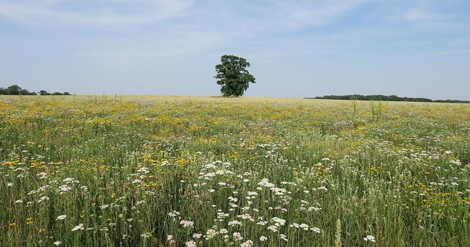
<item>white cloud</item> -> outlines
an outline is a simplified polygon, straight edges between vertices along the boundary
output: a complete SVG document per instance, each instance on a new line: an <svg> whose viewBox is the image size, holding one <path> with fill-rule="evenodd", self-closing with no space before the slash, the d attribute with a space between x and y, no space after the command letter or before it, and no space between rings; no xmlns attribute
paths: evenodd
<svg viewBox="0 0 470 247"><path fill-rule="evenodd" d="M439 14L430 10L417 8L413 8L415 9L410 9L405 11L399 15L399 19L406 21L418 21L435 20L440 18Z"/></svg>
<svg viewBox="0 0 470 247"><path fill-rule="evenodd" d="M281 13L283 17L279 21L284 23L291 27L316 27L328 24L339 19L349 12L370 1L368 0L351 0L345 1L341 0L337 1L333 0L327 1L282 1L278 3L278 9Z"/></svg>
<svg viewBox="0 0 470 247"><path fill-rule="evenodd" d="M129 27L140 24L146 24L179 17L187 15L186 10L192 6L194 2L193 0L174 0L170 1L160 0L150 1L152 0L110 0L88 1L74 1L66 0L62 1L52 0L28 0L12 1L0 0L0 15L15 21L31 24L60 25L82 25L99 28L122 28Z"/></svg>
<svg viewBox="0 0 470 247"><path fill-rule="evenodd" d="M445 19L445 15L441 12L441 8L448 3L440 1L424 0L411 0L409 1L384 2L380 4L381 14L386 17L389 21L398 22L420 23L421 22L437 21Z"/></svg>

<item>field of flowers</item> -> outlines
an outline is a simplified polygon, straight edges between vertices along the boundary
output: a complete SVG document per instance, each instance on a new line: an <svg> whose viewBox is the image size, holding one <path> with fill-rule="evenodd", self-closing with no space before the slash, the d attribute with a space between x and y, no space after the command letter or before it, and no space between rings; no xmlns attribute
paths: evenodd
<svg viewBox="0 0 470 247"><path fill-rule="evenodd" d="M470 104L404 103L286 99L216 98L181 97L31 96L13 97L3 96L0 100L0 246L470 246Z"/></svg>

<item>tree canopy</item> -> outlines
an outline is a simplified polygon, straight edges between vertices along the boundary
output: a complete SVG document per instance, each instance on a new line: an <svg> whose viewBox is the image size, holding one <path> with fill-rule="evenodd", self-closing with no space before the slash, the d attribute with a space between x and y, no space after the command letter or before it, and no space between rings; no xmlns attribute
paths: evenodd
<svg viewBox="0 0 470 247"><path fill-rule="evenodd" d="M214 77L218 79L216 84L221 85L221 92L223 96L242 96L249 87L249 83L255 83L255 77L249 73L249 72L246 68L250 66L250 63L246 59L232 55L223 55L221 58L221 64L216 65L215 68L218 74Z"/></svg>
<svg viewBox="0 0 470 247"><path fill-rule="evenodd" d="M17 85L12 85L6 88L0 87L0 95L37 95L38 93L34 92L31 92ZM64 93L59 92L49 93L47 91L43 90L39 91L39 96L40 95L72 95L68 92L64 92Z"/></svg>
<svg viewBox="0 0 470 247"><path fill-rule="evenodd" d="M0 87L0 95L36 95L36 93L34 92L29 92L28 90L24 89L17 85L12 85L6 88Z"/></svg>
<svg viewBox="0 0 470 247"><path fill-rule="evenodd" d="M443 100L434 100L426 98L408 97L401 97L394 95L363 95L355 94L353 95L333 95L319 96L314 98L317 99L322 99L345 100L364 100L387 101L400 101L423 102L431 102L452 103L470 103L470 101L460 100L449 100L451 99Z"/></svg>

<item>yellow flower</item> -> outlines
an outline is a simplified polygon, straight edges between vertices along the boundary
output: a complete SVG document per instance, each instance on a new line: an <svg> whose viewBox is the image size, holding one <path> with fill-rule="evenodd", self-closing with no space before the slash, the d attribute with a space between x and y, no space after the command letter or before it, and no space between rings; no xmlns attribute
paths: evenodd
<svg viewBox="0 0 470 247"><path fill-rule="evenodd" d="M29 225L33 224L33 218L26 218L26 224Z"/></svg>

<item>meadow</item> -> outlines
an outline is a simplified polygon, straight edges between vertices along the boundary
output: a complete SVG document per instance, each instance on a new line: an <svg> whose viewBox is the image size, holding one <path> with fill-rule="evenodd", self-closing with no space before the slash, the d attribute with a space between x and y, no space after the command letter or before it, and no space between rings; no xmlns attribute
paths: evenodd
<svg viewBox="0 0 470 247"><path fill-rule="evenodd" d="M470 246L470 104L451 104L367 101L340 101L292 99L183 97L68 96L1 96L0 101L0 246L325 246Z"/></svg>

